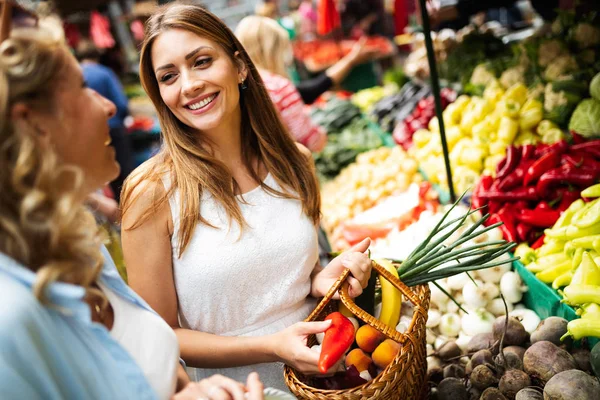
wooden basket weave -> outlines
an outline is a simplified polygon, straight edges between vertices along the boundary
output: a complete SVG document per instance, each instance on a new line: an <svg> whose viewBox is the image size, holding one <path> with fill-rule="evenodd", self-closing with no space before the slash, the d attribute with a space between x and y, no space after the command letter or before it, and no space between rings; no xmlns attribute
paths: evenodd
<svg viewBox="0 0 600 400"><path fill-rule="evenodd" d="M289 388L294 395L301 399L319 400L323 399L344 400L374 399L385 400L410 400L423 398L427 392L424 384L427 366L426 357L426 324L430 298L430 293L427 285L421 285L414 288L409 288L383 267L373 261L373 268L401 292L403 296L414 305L414 314L406 333L400 333L384 324L357 306L348 294L348 285L346 280L349 275L349 269L344 272L305 321L314 321L323 320L330 313L338 310L337 301L331 301L333 295L339 291L341 301L356 317L375 328L386 336L401 344L401 349L393 361L378 375L364 385L349 389L341 390L324 390L311 387L305 384L303 375L286 365L284 371L284 377ZM316 343L316 337L312 334L308 341L309 347Z"/></svg>

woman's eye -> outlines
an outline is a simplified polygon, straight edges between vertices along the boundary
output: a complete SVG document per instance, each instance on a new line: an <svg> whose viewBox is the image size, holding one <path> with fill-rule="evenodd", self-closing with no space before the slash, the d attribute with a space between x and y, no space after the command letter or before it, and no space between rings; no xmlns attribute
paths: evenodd
<svg viewBox="0 0 600 400"><path fill-rule="evenodd" d="M199 59L195 62L194 66L200 67L208 65L212 60L211 58L201 58L203 59Z"/></svg>
<svg viewBox="0 0 600 400"><path fill-rule="evenodd" d="M171 79L174 75L172 74L167 74L163 75L160 79L160 82L166 82Z"/></svg>

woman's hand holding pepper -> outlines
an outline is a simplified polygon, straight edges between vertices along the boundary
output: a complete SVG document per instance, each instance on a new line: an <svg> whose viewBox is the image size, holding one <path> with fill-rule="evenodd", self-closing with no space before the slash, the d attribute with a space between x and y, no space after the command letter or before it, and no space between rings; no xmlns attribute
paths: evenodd
<svg viewBox="0 0 600 400"><path fill-rule="evenodd" d="M371 274L371 270L372 266L371 261L365 253L372 242L368 238L355 245L332 260L328 265L313 276L311 293L313 297L323 297L338 279L345 269L349 269L352 276L348 277L349 289L348 293L353 298L359 296L367 285ZM338 299L340 295L336 293L333 299Z"/></svg>
<svg viewBox="0 0 600 400"><path fill-rule="evenodd" d="M321 333L328 329L331 325L331 320L326 321L312 322L303 322L297 323L284 330L265 338L271 348L271 350L277 361L282 362L305 374L314 374L318 373L319 352L312 350L307 346L308 338L311 334Z"/></svg>

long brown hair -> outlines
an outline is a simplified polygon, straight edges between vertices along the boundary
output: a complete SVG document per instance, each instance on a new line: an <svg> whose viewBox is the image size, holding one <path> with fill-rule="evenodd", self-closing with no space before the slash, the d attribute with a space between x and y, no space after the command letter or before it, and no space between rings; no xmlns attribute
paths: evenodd
<svg viewBox="0 0 600 400"><path fill-rule="evenodd" d="M83 286L88 295L103 298L101 292L91 286L96 280L102 268L103 258L100 251L101 237L93 217L81 201L81 193L84 175L80 169L62 163L55 152L40 143L39 136L32 126L19 120L13 121L10 117L11 108L15 103L23 102L36 109L56 115L60 118L60 106L55 99L58 84L69 78L66 74L68 51L62 40L54 31L46 29L21 28L12 30L10 37L0 44L0 158L0 251L37 273L33 290L36 297L43 302L47 300L45 296L46 287L53 282L60 281Z"/></svg>
<svg viewBox="0 0 600 400"><path fill-rule="evenodd" d="M164 196L155 196L153 203L142 215L141 219L125 229L134 229L150 217L153 211L164 205L175 189L179 189L182 201L180 207L179 256L184 252L198 223L210 224L200 213L200 200L204 191L208 192L223 205L229 217L243 228L246 224L235 196L238 186L226 166L198 144L198 134L177 119L162 100L151 59L151 48L156 38L162 33L171 29L182 29L212 40L222 47L234 62L240 61L246 66L248 73L245 81L247 88L242 91L240 98L241 116L241 141L243 162L254 180L260 183L263 189L275 196L300 200L306 215L317 224L319 218L320 198L317 181L311 161L301 153L279 118L257 70L244 48L229 28L213 14L199 6L185 5L167 5L158 10L147 22L144 42L141 49L140 70L141 82L157 110L162 131L163 145L158 154L145 165L139 168L126 182L122 193L123 211L124 215L135 200L132 195L136 186L143 182L160 183L165 173L170 173L171 185ZM257 161L265 166L284 191L277 191L263 183L252 162Z"/></svg>

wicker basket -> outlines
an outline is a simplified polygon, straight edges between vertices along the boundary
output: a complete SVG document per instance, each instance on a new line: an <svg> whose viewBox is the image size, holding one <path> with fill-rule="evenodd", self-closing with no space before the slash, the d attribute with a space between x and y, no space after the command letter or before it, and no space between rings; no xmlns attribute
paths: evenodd
<svg viewBox="0 0 600 400"><path fill-rule="evenodd" d="M339 290L341 301L353 314L385 335L401 344L401 350L393 361L378 375L372 380L361 386L344 390L324 390L311 387L305 384L302 374L285 365L284 377L289 388L298 398L315 400L319 399L350 400L368 399L391 400L408 400L424 398L427 392L424 384L426 372L426 324L430 298L430 293L427 285L418 286L412 289L408 287L377 263L373 261L373 268L390 282L415 306L412 320L406 332L400 333L384 324L357 306L348 295L348 285L346 281L350 271L345 271L306 320L311 321L323 320L330 312L337 311L337 301L331 301L333 295ZM316 343L316 338L312 334L308 342L309 347Z"/></svg>

